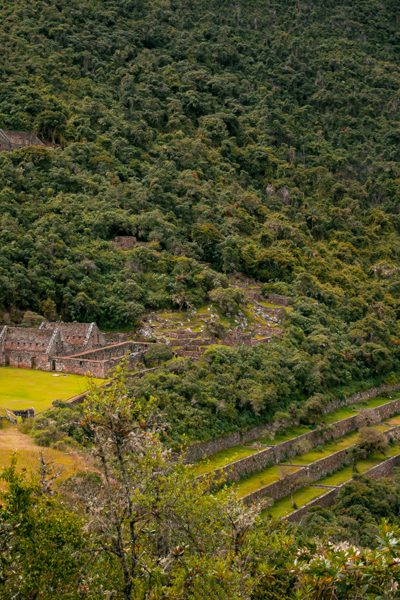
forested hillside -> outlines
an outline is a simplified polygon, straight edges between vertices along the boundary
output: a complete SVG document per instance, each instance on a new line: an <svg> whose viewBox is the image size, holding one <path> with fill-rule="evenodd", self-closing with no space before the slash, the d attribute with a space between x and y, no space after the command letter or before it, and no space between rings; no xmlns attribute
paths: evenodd
<svg viewBox="0 0 400 600"><path fill-rule="evenodd" d="M221 420L220 429L237 426L239 412L246 422L256 414L270 414L291 399L303 399L352 381L385 377L398 368L400 335L398 324L400 281L399 261L400 199L400 38L397 0L253 1L118 0L100 1L0 1L0 71L0 128L33 131L59 148L26 148L0 154L0 308L5 318L18 321L27 309L52 318L95 320L105 328L133 327L148 309L197 307L207 302L212 289L228 285L225 276L239 271L264 283L264 293L276 292L292 297L294 309L287 319L284 337L262 348L211 353L199 366L185 366L183 376L167 374L143 383L142 393L159 395L163 407L180 406L196 432L208 431L210 413ZM118 235L135 236L137 244L123 253L111 241Z"/></svg>

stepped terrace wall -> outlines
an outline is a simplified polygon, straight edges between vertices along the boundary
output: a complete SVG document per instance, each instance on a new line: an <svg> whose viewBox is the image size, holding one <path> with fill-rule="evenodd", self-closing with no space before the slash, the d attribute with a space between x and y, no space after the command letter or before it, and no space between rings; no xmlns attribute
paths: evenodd
<svg viewBox="0 0 400 600"><path fill-rule="evenodd" d="M336 409L342 406L347 406L369 400L378 396L385 393L400 391L400 382L395 384L382 384L364 391L355 393L343 400L338 399L330 403L327 408L327 412L331 412Z"/></svg>
<svg viewBox="0 0 400 600"><path fill-rule="evenodd" d="M349 482L345 482L322 495L312 500L301 508L286 516L285 520L292 522L299 522L311 508L319 506L318 507L326 508L332 505L339 493ZM364 473L363 477L377 478L382 477L388 477L392 475L394 467L400 467L400 455L392 457L373 467Z"/></svg>
<svg viewBox="0 0 400 600"><path fill-rule="evenodd" d="M322 428L307 432L295 438L267 448L256 453L229 464L216 471L216 479L220 479L222 475L227 482L235 482L244 477L265 468L270 465L279 463L283 460L296 456L306 448L308 449L344 436L364 426L376 424L388 418L400 413L400 397L390 402L374 408L361 410L358 414Z"/></svg>
<svg viewBox="0 0 400 600"><path fill-rule="evenodd" d="M352 449L354 446L341 450L303 467L291 474L273 483L263 487L245 496L243 500L247 505L255 502L266 496L274 500L280 499L286 496L292 491L311 483L317 481L322 477L330 474L351 463L352 461ZM388 440L392 438L398 440L400 437L400 427L396 426L383 433Z"/></svg>
<svg viewBox="0 0 400 600"><path fill-rule="evenodd" d="M194 462L211 456L216 453L236 445L243 444L253 441L263 436L267 437L275 434L283 428L282 424L271 423L252 428L252 429L242 432L235 432L209 441L195 443L187 448L185 454L185 462ZM344 400L338 400L331 403L327 406L325 413L329 413L342 406L347 406L371 399L387 392L394 392L400 390L400 383L392 385L384 384L365 391L353 394Z"/></svg>

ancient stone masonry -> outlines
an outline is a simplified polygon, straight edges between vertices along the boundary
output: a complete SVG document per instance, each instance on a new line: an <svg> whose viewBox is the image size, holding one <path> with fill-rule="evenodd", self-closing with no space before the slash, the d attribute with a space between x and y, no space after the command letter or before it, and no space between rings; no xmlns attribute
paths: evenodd
<svg viewBox="0 0 400 600"><path fill-rule="evenodd" d="M311 448L342 437L364 426L377 424L384 420L400 413L400 398L379 406L361 412L355 415L318 429L312 430L294 438L273 446L268 447L220 468L215 471L215 479L219 480L223 476L225 480L231 482L238 481L243 477L263 469L270 465L277 464L283 460L288 459L299 454L301 448L307 447ZM244 443L236 432L237 439L236 444Z"/></svg>
<svg viewBox="0 0 400 600"><path fill-rule="evenodd" d="M90 373L96 377L105 378L116 365L123 357L127 356L132 366L145 352L150 344L141 342L126 341L110 345L90 351L83 352L69 356L59 356L54 359L56 371L67 373L83 374Z"/></svg>
<svg viewBox="0 0 400 600"><path fill-rule="evenodd" d="M300 522L303 517L311 508L319 506L320 507L326 508L332 505L340 491L349 483L346 482L336 487L335 487L324 494L312 500L304 506L285 517L286 520L292 522ZM400 455L396 455L371 468L362 475L365 477L372 478L387 477L391 476L394 468L398 468L400 465Z"/></svg>
<svg viewBox="0 0 400 600"><path fill-rule="evenodd" d="M244 497L243 500L246 504L251 504L260 500L265 497L273 500L277 500L287 496L290 492L315 482L321 478L336 471L352 462L352 446L338 451L328 456L307 465L301 467L293 473L275 482L260 488ZM400 427L396 426L383 433L387 440L398 440L400 437Z"/></svg>
<svg viewBox="0 0 400 600"><path fill-rule="evenodd" d="M146 350L149 344L129 341L113 344L107 344L105 337L95 323L74 323L52 322L45 321L37 328L30 328L5 326L0 329L0 366L8 366L20 368L35 368L46 371L58 371L84 375L89 373L96 377L106 377L110 371L121 358L128 354L130 362L135 362Z"/></svg>
<svg viewBox="0 0 400 600"><path fill-rule="evenodd" d="M29 146L46 146L34 133L28 132L12 131L0 129L0 151L11 151L11 150Z"/></svg>
<svg viewBox="0 0 400 600"><path fill-rule="evenodd" d="M259 426L246 431L232 433L228 435L203 442L198 442L193 444L185 450L185 462L195 462L213 455L215 453L239 444L248 443L261 437L268 437L272 436L285 428L284 426L280 427L275 423L271 423ZM387 384L383 384L365 391L354 394L344 399L339 399L330 403L323 412L327 414L340 407L354 404L366 401L379 395L385 393L395 392L400 390L400 383L391 385ZM388 414L384 414L380 411L391 410L393 405L389 402L386 409L379 407L379 415L383 418L387 418ZM355 430L350 428L348 431Z"/></svg>
<svg viewBox="0 0 400 600"><path fill-rule="evenodd" d="M277 294L270 294L268 297L268 301L272 303L272 304L284 306L289 306L291 301L289 297Z"/></svg>

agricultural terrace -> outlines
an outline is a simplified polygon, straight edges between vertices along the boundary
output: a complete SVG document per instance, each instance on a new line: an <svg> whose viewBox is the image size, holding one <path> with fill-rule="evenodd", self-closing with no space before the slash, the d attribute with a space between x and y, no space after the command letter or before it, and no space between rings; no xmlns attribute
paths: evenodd
<svg viewBox="0 0 400 600"><path fill-rule="evenodd" d="M314 484L305 486L297 490L285 497L275 502L269 507L262 512L263 516L271 516L275 518L281 518L286 516L293 512L296 508L301 508L312 500L321 496L328 492L329 488L333 488L344 484L348 482L353 478L355 473L363 474L373 467L385 460L393 456L400 454L400 444L397 443L388 448L384 455L380 454L375 454L365 459L357 461L354 465L346 465L335 472L322 478Z"/></svg>
<svg viewBox="0 0 400 600"><path fill-rule="evenodd" d="M301 425L294 426L276 434L273 438L269 438L262 436L249 443L237 445L227 449L218 452L211 456L201 460L194 465L193 468L196 475L202 475L223 467L231 463L256 453L263 449L295 438L313 429L312 426ZM378 396L363 402L341 407L325 415L321 416L320 425L329 425L356 415L361 411L367 409L375 408L390 402L398 396L398 394L394 394L389 397L385 396ZM400 417L395 417L387 422L392 426L400 424Z"/></svg>
<svg viewBox="0 0 400 600"><path fill-rule="evenodd" d="M88 389L88 379L82 376L23 369L17 369L5 367L0 367L0 409L6 408L16 410L30 408L34 408L36 413L51 407L53 400L66 400L83 392ZM93 382L103 383L105 380L94 379Z"/></svg>

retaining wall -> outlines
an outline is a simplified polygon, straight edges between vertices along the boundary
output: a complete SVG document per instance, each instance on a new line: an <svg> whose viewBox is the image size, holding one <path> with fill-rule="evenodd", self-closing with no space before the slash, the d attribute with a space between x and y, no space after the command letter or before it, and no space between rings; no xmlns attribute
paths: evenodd
<svg viewBox="0 0 400 600"><path fill-rule="evenodd" d="M215 439L203 442L196 443L188 447L185 454L185 462L195 462L201 459L206 458L218 452L232 447L236 445L250 442L264 436L268 437L282 430L288 424L280 423L271 423L259 426L243 432L237 432ZM368 400L386 392L394 392L400 390L400 383L392 385L384 384L365 391L356 393L343 400L337 400L331 403L326 407L325 414L330 412L342 406L347 406Z"/></svg>
<svg viewBox="0 0 400 600"><path fill-rule="evenodd" d="M216 479L220 480L222 475L227 482L234 482L249 474L259 471L268 466L280 462L321 444L341 437L358 429L363 426L377 424L383 420L400 413L400 398L377 407L363 410L358 414L325 427L307 432L297 437L273 446L268 447L256 453L229 464L216 471Z"/></svg>
<svg viewBox="0 0 400 600"><path fill-rule="evenodd" d="M300 522L304 515L313 507L321 507L326 508L332 505L339 493L349 482L345 482L345 483L312 500L304 506L283 518L290 522ZM363 477L369 477L374 478L390 476L393 472L393 469L400 466L400 455L397 455L386 460L363 473Z"/></svg>
<svg viewBox="0 0 400 600"><path fill-rule="evenodd" d="M352 463L352 450L354 446L341 450L301 468L297 471L273 483L263 487L249 494L242 499L247 504L255 502L266 496L274 500L280 499L303 486L316 481L325 476L335 472L342 467ZM389 439L400 439L400 426L396 426L382 433Z"/></svg>
<svg viewBox="0 0 400 600"><path fill-rule="evenodd" d="M331 402L327 407L326 412L331 412L337 408L343 406L347 406L368 400L376 397L386 392L395 392L400 390L400 383L395 384L382 384L373 388L360 392L358 392L350 396L343 400L339 399Z"/></svg>

